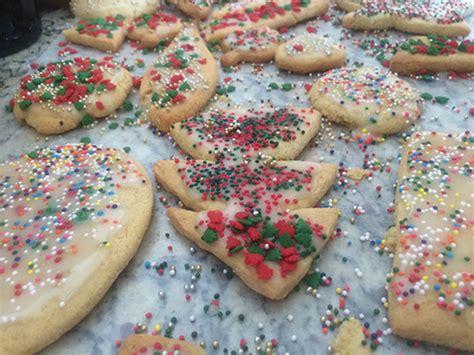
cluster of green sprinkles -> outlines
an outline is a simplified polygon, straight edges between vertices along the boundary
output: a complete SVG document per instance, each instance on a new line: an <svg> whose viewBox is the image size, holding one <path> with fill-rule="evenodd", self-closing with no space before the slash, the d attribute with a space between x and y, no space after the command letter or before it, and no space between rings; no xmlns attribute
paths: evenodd
<svg viewBox="0 0 474 355"><path fill-rule="evenodd" d="M125 17L121 15L117 15L115 16L111 16L92 18L79 21L76 27L76 31L82 34L88 35L93 37L97 37L102 35L108 38L113 38L114 32L121 30Z"/></svg>
<svg viewBox="0 0 474 355"><path fill-rule="evenodd" d="M110 238L122 228L123 214L119 199L119 192L123 185L131 181L144 181L135 164L131 161L125 159L117 150L102 148L89 144L58 146L36 150L0 165L0 280L3 286L0 290L0 307L4 311L0 322L11 322L16 320L24 309L59 295L60 301L59 306L63 308L68 287L74 286L75 278L73 268L94 253L111 245Z"/></svg>
<svg viewBox="0 0 474 355"><path fill-rule="evenodd" d="M272 213L275 208L284 208L291 204L297 204L299 201L298 197L302 197L306 193L311 193L312 179L317 170L315 165L308 164L304 169L291 168L284 165L269 164L263 159L259 157L252 161L236 162L226 159L215 162L188 160L177 163L178 172L186 187L199 193L200 197L203 201L212 200L210 201L221 200L228 202L233 201L237 205L243 208L254 208L261 205L266 214Z"/></svg>
<svg viewBox="0 0 474 355"><path fill-rule="evenodd" d="M282 143L298 140L298 136L306 134L306 128L309 124L301 114L291 109L252 109L243 112L239 111L214 110L205 115L198 115L179 124L179 129L187 131L189 135L195 135L198 142L193 145L194 149L200 146L210 146L210 154L226 152L227 155L256 154L263 148L276 148Z"/></svg>
<svg viewBox="0 0 474 355"><path fill-rule="evenodd" d="M190 29L184 29L173 41L169 48L160 54L149 72L150 79L152 88L152 92L150 96L151 104L160 108L167 108L184 102L188 93L195 90L204 90L208 89L207 79L202 74L202 66L207 65L207 60L202 54L198 44L200 39L194 35Z"/></svg>
<svg viewBox="0 0 474 355"><path fill-rule="evenodd" d="M458 316L474 317L474 301L472 285L474 284L473 253L470 240L473 231L474 221L472 217L473 203L472 195L465 194L463 190L470 182L474 173L472 166L474 137L468 132L457 135L434 133L416 133L408 144L408 154L404 162L408 173L401 177L398 188L402 213L397 221L400 237L397 247L397 253L392 271L388 280L389 288L399 304L412 307L416 311L424 311L423 298L429 298L439 308L453 313Z"/></svg>

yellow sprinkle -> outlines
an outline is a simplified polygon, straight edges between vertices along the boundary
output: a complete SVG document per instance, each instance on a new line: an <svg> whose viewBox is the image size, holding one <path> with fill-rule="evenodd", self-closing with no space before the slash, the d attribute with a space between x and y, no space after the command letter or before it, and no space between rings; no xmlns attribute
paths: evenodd
<svg viewBox="0 0 474 355"><path fill-rule="evenodd" d="M160 332L161 330L161 326L162 325L158 324L154 326L155 330L155 331Z"/></svg>
<svg viewBox="0 0 474 355"><path fill-rule="evenodd" d="M453 234L458 235L459 233L459 231L458 230L455 230L454 229Z"/></svg>
<svg viewBox="0 0 474 355"><path fill-rule="evenodd" d="M28 273L30 276L33 272L33 270L31 269L30 270L29 268Z"/></svg>
<svg viewBox="0 0 474 355"><path fill-rule="evenodd" d="M429 280L428 276L424 275L426 276L424 276L421 278L425 281L428 281Z"/></svg>
<svg viewBox="0 0 474 355"><path fill-rule="evenodd" d="M435 264L435 268L439 268L438 269L442 268L442 265L440 263L436 263L438 264Z"/></svg>
<svg viewBox="0 0 474 355"><path fill-rule="evenodd" d="M456 282L452 282L450 285L452 289L453 288L454 289L458 287L458 286Z"/></svg>
<svg viewBox="0 0 474 355"><path fill-rule="evenodd" d="M338 287L337 289L336 287L336 293L339 294L342 292L342 289Z"/></svg>
<svg viewBox="0 0 474 355"><path fill-rule="evenodd" d="M386 308L387 310L388 306L388 302L386 302L383 304L384 308Z"/></svg>

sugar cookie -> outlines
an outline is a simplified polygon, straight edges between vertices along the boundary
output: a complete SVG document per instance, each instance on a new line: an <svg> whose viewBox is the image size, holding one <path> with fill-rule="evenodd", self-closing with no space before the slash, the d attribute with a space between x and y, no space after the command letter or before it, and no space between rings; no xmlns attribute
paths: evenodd
<svg viewBox="0 0 474 355"><path fill-rule="evenodd" d="M327 12L329 5L329 0L278 0L261 4L261 2L250 2L244 6L240 6L236 10L226 13L220 18L214 18L207 24L206 37L207 41L220 41L234 31L252 29L265 26L275 29L285 26L292 26L309 19L322 15Z"/></svg>
<svg viewBox="0 0 474 355"><path fill-rule="evenodd" d="M335 69L319 79L313 86L309 94L310 101L314 107L330 120L350 127L364 129L375 134L393 134L405 130L421 115L421 100L418 92L407 83L393 74L379 68L363 66L359 68L346 68Z"/></svg>
<svg viewBox="0 0 474 355"><path fill-rule="evenodd" d="M337 174L337 166L333 164L322 164L301 161L267 162L263 157L240 163L230 159L225 159L217 162L197 160L160 160L155 164L154 173L158 183L182 201L184 205L197 211L222 209L232 204L232 197L238 195L249 196L245 202L245 207L254 207L261 201L283 209L294 209L314 207L335 183Z"/></svg>
<svg viewBox="0 0 474 355"><path fill-rule="evenodd" d="M468 35L470 31L470 27L456 10L451 1L438 1L434 0L418 1L405 0L401 1L365 1L360 9L346 14L343 18L343 27L359 30L383 30L394 29L405 32L420 34L432 34L452 36L464 36Z"/></svg>
<svg viewBox="0 0 474 355"><path fill-rule="evenodd" d="M472 192L472 165L474 154L473 137L469 132L453 134L430 132L415 132L403 148L399 173L396 199L395 226L398 235L393 267L388 284L389 321L394 333L400 336L472 352L474 349L472 301L474 294L472 286L474 265L474 255L472 225L472 217L474 213L474 200Z"/></svg>
<svg viewBox="0 0 474 355"><path fill-rule="evenodd" d="M95 118L105 117L115 112L126 98L132 86L132 76L128 71L113 62L86 58L75 58L75 59L49 63L38 68L34 73L28 74L21 79L19 89L10 104L16 119L20 122L24 122L42 134L57 134L66 132L77 127L81 122L85 123L91 121Z"/></svg>
<svg viewBox="0 0 474 355"><path fill-rule="evenodd" d="M357 319L352 318L348 320L343 322L339 329L336 337L331 344L332 354L337 355L369 355L372 353L369 347L361 344L366 338L364 332L364 328L361 324Z"/></svg>
<svg viewBox="0 0 474 355"><path fill-rule="evenodd" d="M117 15L115 16L99 17L80 20L76 26L63 31L65 38L71 42L98 49L102 51L108 51L115 52L119 50L125 38L125 31L126 23L125 18L121 15Z"/></svg>
<svg viewBox="0 0 474 355"><path fill-rule="evenodd" d="M29 354L36 353L59 338L78 323L93 309L134 255L147 229L151 217L153 202L153 187L143 167L121 151L88 144L78 144L39 149L0 165L0 236L2 243L0 250L0 310L0 354Z"/></svg>
<svg viewBox="0 0 474 355"><path fill-rule="evenodd" d="M457 41L453 39L449 39L444 36L430 35L427 37L414 37L400 45L398 52L394 55L390 62L390 70L403 75L433 73L449 71L464 73L474 72L474 42L468 39Z"/></svg>
<svg viewBox="0 0 474 355"><path fill-rule="evenodd" d="M75 16L84 19L95 17L101 17L121 15L130 18L139 16L146 13L153 13L159 8L160 2L155 0L71 0L70 5L72 11Z"/></svg>
<svg viewBox="0 0 474 355"><path fill-rule="evenodd" d="M275 56L275 63L281 69L304 74L312 72L322 72L337 67L345 65L345 51L341 45L335 43L332 39L324 37L320 37L314 34L306 33L297 36L282 44L277 48Z"/></svg>
<svg viewBox="0 0 474 355"><path fill-rule="evenodd" d="M282 42L282 39L278 32L267 27L259 27L259 28L247 30L238 30L225 37L221 44L224 53L221 57L221 62L222 66L233 66L243 62L261 63L268 62L274 59L276 47Z"/></svg>
<svg viewBox="0 0 474 355"><path fill-rule="evenodd" d="M319 132L321 115L313 109L288 107L283 109L278 109L265 107L258 109L244 109L214 110L203 113L185 121L174 125L169 132L182 150L196 159L215 160L219 155L245 156L255 156L261 153L271 156L278 160L286 160L295 159Z"/></svg>
<svg viewBox="0 0 474 355"><path fill-rule="evenodd" d="M183 27L182 21L174 15L161 12L150 14L144 14L135 18L127 28L126 34L128 38L134 41L139 41L142 47L147 48L154 48L164 41L169 42L180 33Z"/></svg>
<svg viewBox="0 0 474 355"><path fill-rule="evenodd" d="M283 299L297 285L310 269L313 260L323 249L335 229L339 213L339 209L333 208L320 209L316 208L301 209L286 213L267 215L261 213L256 210L252 211L233 209L223 211L205 211L199 213L177 208L168 208L167 213L172 223L181 234L193 242L200 248L210 252L217 257L233 270L248 287L270 299Z"/></svg>
<svg viewBox="0 0 474 355"><path fill-rule="evenodd" d="M201 38L195 26L187 26L173 41L165 51L159 54L158 58L142 79L140 90L140 99L142 107L146 110L150 122L160 130L167 132L174 123L181 121L196 114L205 107L214 94L217 83L217 65L214 58Z"/></svg>

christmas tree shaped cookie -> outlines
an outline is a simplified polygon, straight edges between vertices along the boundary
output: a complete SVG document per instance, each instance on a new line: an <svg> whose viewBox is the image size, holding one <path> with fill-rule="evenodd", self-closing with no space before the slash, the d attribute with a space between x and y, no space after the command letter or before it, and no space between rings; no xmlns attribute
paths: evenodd
<svg viewBox="0 0 474 355"><path fill-rule="evenodd" d="M135 41L139 41L142 47L147 48L153 48L165 42L169 42L180 33L183 27L182 23L175 15L159 12L151 14L145 14L135 18L127 28L126 34L128 38Z"/></svg>
<svg viewBox="0 0 474 355"><path fill-rule="evenodd" d="M403 75L433 73L449 71L460 73L465 73L474 72L474 41L467 39L458 41L444 36L430 35L426 36L414 37L401 44L398 51L393 57L390 62L390 70Z"/></svg>
<svg viewBox="0 0 474 355"><path fill-rule="evenodd" d="M262 158L257 158L239 163L226 158L220 161L180 160L162 160L157 162L154 168L154 173L158 183L178 198L188 207L198 211L223 209L230 206L245 207L254 207L263 202L269 206L292 210L315 206L335 183L337 172L337 166L333 164L323 164L301 161L293 161L279 162Z"/></svg>
<svg viewBox="0 0 474 355"><path fill-rule="evenodd" d="M319 254L333 233L339 214L339 209L306 208L316 205L335 182L337 170L336 165L294 161L278 162L262 157L255 159L242 160L227 158L217 162L195 161L158 161L154 170L157 181L182 200L184 204L200 212L193 212L172 207L167 212L172 223L180 233L203 249L212 253L232 268L246 284L257 292L271 299L283 299L307 273L315 256Z"/></svg>
<svg viewBox="0 0 474 355"><path fill-rule="evenodd" d="M320 113L312 109L287 107L283 109L265 107L253 109L232 109L222 110L218 109L206 112L172 126L170 133L182 150L196 159L215 160L219 155L248 156L255 156L261 153L271 156L278 160L287 160L296 158L316 135L319 131L320 125Z"/></svg>
<svg viewBox="0 0 474 355"><path fill-rule="evenodd" d="M187 26L173 41L165 51L159 54L159 57L143 77L140 89L140 99L142 107L146 110L150 122L160 130L167 132L173 124L193 116L206 106L208 102L214 94L217 82L217 63L202 40L195 26Z"/></svg>
<svg viewBox="0 0 474 355"><path fill-rule="evenodd" d="M209 41L220 41L231 33L237 30L245 30L252 29L264 26L275 29L285 26L293 26L301 22L324 14L328 10L329 4L329 0L277 0L275 1L267 1L263 3L259 1L246 3L235 6L230 5L225 9L230 9L229 12L220 10L216 16L207 23L206 38Z"/></svg>
<svg viewBox="0 0 474 355"><path fill-rule="evenodd" d="M76 128L81 122L86 125L91 124L95 118L107 117L118 109L126 98L132 86L132 75L121 66L109 61L86 58L76 58L72 59L49 63L38 67L36 71L23 77L20 82L20 87L9 106L18 121L24 122L42 134L59 134Z"/></svg>
<svg viewBox="0 0 474 355"><path fill-rule="evenodd" d="M84 20L80 20L76 26L63 31L65 38L71 42L98 49L104 51L108 51L115 52L119 50L125 38L125 30L127 26L127 22L124 16L120 15L112 16L91 18Z"/></svg>

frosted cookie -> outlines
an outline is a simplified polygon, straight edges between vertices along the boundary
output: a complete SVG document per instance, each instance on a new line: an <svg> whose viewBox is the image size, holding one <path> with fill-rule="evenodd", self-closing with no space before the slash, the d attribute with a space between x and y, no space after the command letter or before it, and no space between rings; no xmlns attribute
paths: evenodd
<svg viewBox="0 0 474 355"><path fill-rule="evenodd" d="M302 109L289 107L284 109L265 108L255 109L248 109L214 110L203 113L173 126L170 131L171 135L182 150L196 159L213 160L222 155L242 156L240 155L255 156L261 153L271 156L278 160L288 160L295 159L319 132L321 115L315 110L306 108Z"/></svg>
<svg viewBox="0 0 474 355"><path fill-rule="evenodd" d="M343 322L339 329L336 337L331 344L332 354L337 355L369 355L372 353L369 347L363 343L366 339L364 329L365 329L357 319L352 318L348 320Z"/></svg>
<svg viewBox="0 0 474 355"><path fill-rule="evenodd" d="M70 4L73 14L77 17L84 19L98 17L115 16L119 14L130 18L139 16L146 13L153 13L158 9L160 4L159 1L153 0L71 0Z"/></svg>
<svg viewBox="0 0 474 355"><path fill-rule="evenodd" d="M365 1L360 9L347 14L343 17L343 27L359 30L381 30L396 29L400 31L419 34L432 34L452 36L465 36L469 34L470 30L469 26L458 13L450 0L442 1L431 0L419 1L403 0L405 1Z"/></svg>
<svg viewBox="0 0 474 355"><path fill-rule="evenodd" d="M278 32L267 27L259 27L259 28L242 31L238 30L225 37L221 44L224 53L221 57L221 62L222 66L233 66L242 62L263 63L273 60L277 46L282 42L282 39Z"/></svg>
<svg viewBox="0 0 474 355"><path fill-rule="evenodd" d="M152 14L144 14L135 18L127 28L126 36L133 41L139 41L142 47L147 48L154 48L164 41L169 42L180 33L183 27L182 23L175 15L159 12Z"/></svg>
<svg viewBox="0 0 474 355"><path fill-rule="evenodd" d="M229 206L236 206L248 208L253 208L261 203L271 207L278 207L282 209L295 209L313 207L317 204L334 184L336 180L337 166L333 164L320 164L311 162L295 161L279 162L259 158L240 163L228 158L217 162L197 160L162 160L155 163L154 172L157 182L182 201L184 205L197 211L223 209ZM235 201L236 196L241 196L246 198Z"/></svg>
<svg viewBox="0 0 474 355"><path fill-rule="evenodd" d="M400 132L408 128L421 115L421 103L418 92L407 83L391 73L374 67L363 67L357 68L345 68L335 69L319 79L313 86L309 94L310 101L314 107L330 120L349 127L363 129L375 134L392 134Z"/></svg>
<svg viewBox="0 0 474 355"><path fill-rule="evenodd" d="M177 8L189 16L195 19L199 20L203 20L207 18L211 12L214 1L212 0L171 0L170 3L175 4Z"/></svg>
<svg viewBox="0 0 474 355"><path fill-rule="evenodd" d="M419 132L413 134L403 149L399 174L396 200L395 225L398 235L393 267L388 283L389 320L394 333L400 336L472 352L474 348L474 338L472 334L474 315L472 311L474 256L472 222L474 211L474 199L472 191L472 164L474 157L473 137L469 132L454 134L430 132Z"/></svg>
<svg viewBox="0 0 474 355"><path fill-rule="evenodd" d="M335 43L332 39L318 36L314 34L306 33L297 36L282 44L277 48L275 56L275 64L281 69L292 71L292 72L304 74L312 72L322 72L337 67L345 65L345 51L341 45Z"/></svg>
<svg viewBox="0 0 474 355"><path fill-rule="evenodd" d="M125 38L125 34L124 27L127 25L124 23L125 19L122 15L112 16L91 18L84 20L80 20L76 26L63 31L65 38L71 42L98 49L102 51L108 51L115 52L119 50Z"/></svg>
<svg viewBox="0 0 474 355"><path fill-rule="evenodd" d="M217 65L214 58L201 38L196 28L188 25L173 41L165 51L159 54L158 58L152 66L143 77L140 88L140 99L142 107L146 110L150 122L160 130L167 132L173 124L193 116L203 109L214 95L217 82Z"/></svg>
<svg viewBox="0 0 474 355"><path fill-rule="evenodd" d="M465 73L474 72L474 42L468 39L457 41L453 39L449 39L444 36L430 35L427 37L414 37L400 45L398 51L392 58L390 62L390 70L403 75L431 73L450 71Z"/></svg>
<svg viewBox="0 0 474 355"><path fill-rule="evenodd" d="M335 0L337 7L343 10L348 12L355 11L361 8L362 7L361 2L363 1L359 0Z"/></svg>
<svg viewBox="0 0 474 355"><path fill-rule="evenodd" d="M259 2L251 2L244 6L240 6L236 10L225 13L222 17L213 19L207 24L206 37L207 41L220 41L234 31L252 29L265 26L275 29L285 26L289 27L304 21L324 14L328 10L329 4L328 0L278 0L263 3Z"/></svg>
<svg viewBox="0 0 474 355"><path fill-rule="evenodd" d="M127 337L121 346L118 352L118 355L130 355L153 354L165 354L173 355L171 354L190 355L206 355L204 349L197 345L184 341L156 335L140 334L135 334Z"/></svg>
<svg viewBox="0 0 474 355"><path fill-rule="evenodd" d="M145 169L123 152L87 144L57 146L36 150L0 165L0 239L2 243L0 250L0 354L29 354L36 353L59 338L84 318L97 304L135 253L147 229L151 217L153 201L153 188Z"/></svg>
<svg viewBox="0 0 474 355"><path fill-rule="evenodd" d="M24 122L42 134L57 134L69 131L75 128L82 122L86 124L92 123L93 119L108 116L117 110L126 98L132 86L132 76L128 71L113 62L86 58L75 58L75 59L49 63L39 67L34 73L28 74L21 79L19 89L10 103L10 107L13 111L16 119L20 122Z"/></svg>
<svg viewBox="0 0 474 355"><path fill-rule="evenodd" d="M200 248L212 253L233 270L245 284L258 293L270 299L283 299L297 285L310 269L313 259L321 252L332 235L338 219L339 210L334 208L320 209L301 209L286 213L263 214L257 210L240 210L235 208L222 211L205 211L199 213L177 208L168 208L167 213L172 223L181 234L193 242Z"/></svg>

